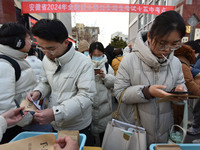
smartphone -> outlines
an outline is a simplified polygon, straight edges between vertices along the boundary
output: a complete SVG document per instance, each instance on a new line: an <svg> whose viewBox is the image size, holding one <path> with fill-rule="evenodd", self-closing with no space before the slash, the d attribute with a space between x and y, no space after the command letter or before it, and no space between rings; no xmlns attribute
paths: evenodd
<svg viewBox="0 0 200 150"><path fill-rule="evenodd" d="M95 70L94 68L95 74L100 74L100 69L99 68L95 68Z"/></svg>
<svg viewBox="0 0 200 150"><path fill-rule="evenodd" d="M188 95L192 94L192 91L183 92L181 91L182 92L178 91L171 91L166 93L175 94L190 94Z"/></svg>

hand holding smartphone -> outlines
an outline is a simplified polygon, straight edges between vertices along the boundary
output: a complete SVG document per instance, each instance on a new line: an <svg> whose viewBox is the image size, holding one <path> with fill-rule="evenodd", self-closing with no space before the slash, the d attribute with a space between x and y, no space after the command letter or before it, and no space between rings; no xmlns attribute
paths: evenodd
<svg viewBox="0 0 200 150"><path fill-rule="evenodd" d="M96 76L96 74L100 74L100 69L99 68L95 68L94 70L95 74Z"/></svg>

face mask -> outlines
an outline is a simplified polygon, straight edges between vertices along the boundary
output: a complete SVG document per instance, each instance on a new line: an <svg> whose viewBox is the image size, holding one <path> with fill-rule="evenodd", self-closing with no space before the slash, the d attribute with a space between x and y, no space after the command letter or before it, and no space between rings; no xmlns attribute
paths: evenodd
<svg viewBox="0 0 200 150"><path fill-rule="evenodd" d="M101 61L103 58L103 56L97 57L92 56L92 60L95 61Z"/></svg>
<svg viewBox="0 0 200 150"><path fill-rule="evenodd" d="M84 51L84 53L83 54L87 56L89 55L89 52L88 51Z"/></svg>

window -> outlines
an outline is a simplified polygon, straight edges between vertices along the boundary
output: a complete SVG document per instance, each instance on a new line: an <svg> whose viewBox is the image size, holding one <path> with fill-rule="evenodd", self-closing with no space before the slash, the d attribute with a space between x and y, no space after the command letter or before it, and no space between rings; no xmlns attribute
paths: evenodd
<svg viewBox="0 0 200 150"><path fill-rule="evenodd" d="M167 5L167 0L164 0L163 3L163 5Z"/></svg>
<svg viewBox="0 0 200 150"><path fill-rule="evenodd" d="M138 29L142 28L144 24L143 16L139 18L138 25Z"/></svg>
<svg viewBox="0 0 200 150"><path fill-rule="evenodd" d="M55 13L53 13L53 19L57 19L57 14Z"/></svg>
<svg viewBox="0 0 200 150"><path fill-rule="evenodd" d="M192 0L186 0L186 4L192 5L190 4L192 4Z"/></svg>
<svg viewBox="0 0 200 150"><path fill-rule="evenodd" d="M152 14L148 14L148 22L152 21Z"/></svg>
<svg viewBox="0 0 200 150"><path fill-rule="evenodd" d="M156 0L155 5L161 5L161 0Z"/></svg>
<svg viewBox="0 0 200 150"><path fill-rule="evenodd" d="M146 25L148 20L148 14L144 14L144 25Z"/></svg>
<svg viewBox="0 0 200 150"><path fill-rule="evenodd" d="M144 4L145 2L145 0L139 0L139 4Z"/></svg>

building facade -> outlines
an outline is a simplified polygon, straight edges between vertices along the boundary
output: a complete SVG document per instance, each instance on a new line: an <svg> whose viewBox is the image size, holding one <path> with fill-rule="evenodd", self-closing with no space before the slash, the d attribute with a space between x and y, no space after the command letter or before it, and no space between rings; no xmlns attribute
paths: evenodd
<svg viewBox="0 0 200 150"><path fill-rule="evenodd" d="M21 2L25 1L29 1L48 2L61 2L61 1L65 2L69 2L72 0L4 0L0 0L0 5L1 3L0 10L4 10L3 12L1 11L0 19L1 23L11 22L17 22L21 24L25 25L26 28L30 29L31 25L31 23L30 19L35 19L36 21L44 18L53 19L57 19L61 20L66 27L68 31L69 35L72 35L72 30L71 17L71 13L42 13L38 14L34 13L30 14L22 14ZM10 3L13 9L13 4L14 6L15 11L13 14L11 11L7 14L6 14L11 8L7 7L9 6ZM10 2L11 1L12 1L12 3Z"/></svg>
<svg viewBox="0 0 200 150"><path fill-rule="evenodd" d="M198 0L180 0L176 5L175 10L180 13L180 14L183 18L185 22L187 30L186 29L186 34L184 38L183 37L182 42L186 42L190 40L195 40L200 39L200 1ZM193 27L192 24L195 23L195 24Z"/></svg>
<svg viewBox="0 0 200 150"><path fill-rule="evenodd" d="M149 14L135 13L129 13L129 31L128 38L129 42L132 41L134 41L138 32L144 30L149 30L156 15ZM137 4L154 5L162 5L175 6L176 4L179 0L129 0L130 4Z"/></svg>
<svg viewBox="0 0 200 150"><path fill-rule="evenodd" d="M88 27L83 24L79 23L77 23L75 27L72 28L72 36L75 40L76 38L76 45L78 45L78 44L81 40L85 40L89 42L87 43L90 43L98 41L98 34L100 34L99 27Z"/></svg>

